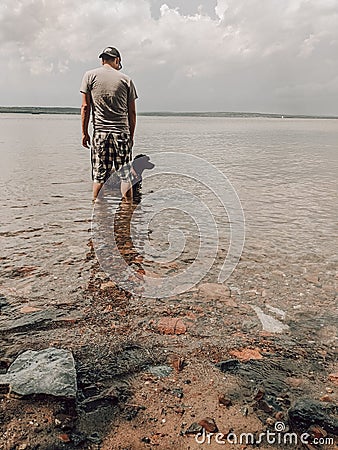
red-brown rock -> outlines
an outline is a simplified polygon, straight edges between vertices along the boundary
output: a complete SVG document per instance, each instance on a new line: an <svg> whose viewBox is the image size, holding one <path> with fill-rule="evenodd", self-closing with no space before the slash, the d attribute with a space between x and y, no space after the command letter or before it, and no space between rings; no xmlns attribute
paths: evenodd
<svg viewBox="0 0 338 450"><path fill-rule="evenodd" d="M61 440L61 441L65 443L69 443L70 442L70 438L68 434L62 434L57 437Z"/></svg>
<svg viewBox="0 0 338 450"><path fill-rule="evenodd" d="M175 356L172 361L172 365L177 372L179 372L183 370L184 366L184 359L178 356Z"/></svg>
<svg viewBox="0 0 338 450"><path fill-rule="evenodd" d="M177 334L177 335L184 334L187 330L187 328L182 320L178 318L163 318L158 322L157 327L158 329L161 333L170 335Z"/></svg>
<svg viewBox="0 0 338 450"><path fill-rule="evenodd" d="M233 350L229 351L229 355L233 356L242 361L246 361L254 359L255 360L262 359L263 357L259 351L260 350L256 349L244 348L245 349L237 350Z"/></svg>
<svg viewBox="0 0 338 450"><path fill-rule="evenodd" d="M207 432L213 433L218 431L218 428L214 420L214 419L207 417L198 422L198 424L202 426Z"/></svg>
<svg viewBox="0 0 338 450"><path fill-rule="evenodd" d="M328 376L329 382L330 380L333 384L338 385L338 373L333 373Z"/></svg>
<svg viewBox="0 0 338 450"><path fill-rule="evenodd" d="M323 438L327 436L327 432L319 426L315 424L309 427L308 431L313 437L318 439Z"/></svg>
<svg viewBox="0 0 338 450"><path fill-rule="evenodd" d="M231 399L227 397L224 395L220 395L219 398L219 404L224 406L228 407L232 405L232 403Z"/></svg>

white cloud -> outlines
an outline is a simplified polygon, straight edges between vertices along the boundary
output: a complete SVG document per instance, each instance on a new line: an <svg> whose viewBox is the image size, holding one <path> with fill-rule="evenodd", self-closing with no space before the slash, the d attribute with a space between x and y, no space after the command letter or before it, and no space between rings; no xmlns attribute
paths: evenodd
<svg viewBox="0 0 338 450"><path fill-rule="evenodd" d="M175 8L158 2L159 12L156 19L152 13L153 3L147 0L18 0L14 9L12 0L2 0L0 7L0 58L4 76L10 83L2 81L1 88L7 103L19 104L22 100L33 104L36 99L33 89L40 89L39 99L45 98L45 104L55 103L54 97L62 104L76 104L78 84L84 70L96 66L98 53L107 45L113 45L120 49L126 71L130 72L142 94L140 100L143 109L177 109L270 110L277 107L281 92L299 92L301 96L308 92L311 97L300 105L316 112L338 113L333 97L337 95L335 79L338 68L338 0L217 0L214 15L204 13L216 1L200 0L201 6L183 14L179 3L188 7L184 0L175 0ZM20 96L16 99L15 88L21 83L29 87L31 95L20 85ZM326 93L329 88L333 100L327 95L321 99L321 90ZM8 84L13 92L12 102L8 91ZM318 87L315 91L310 87L314 85ZM52 94L57 89L58 95Z"/></svg>

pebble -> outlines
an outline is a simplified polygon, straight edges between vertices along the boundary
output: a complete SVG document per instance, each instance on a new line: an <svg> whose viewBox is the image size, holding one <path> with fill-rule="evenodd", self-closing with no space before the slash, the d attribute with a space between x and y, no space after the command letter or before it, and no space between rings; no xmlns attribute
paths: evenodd
<svg viewBox="0 0 338 450"><path fill-rule="evenodd" d="M75 447L79 447L80 444L84 444L85 440L86 442L86 437L83 433L79 432L72 432L70 436L71 438L71 440Z"/></svg>
<svg viewBox="0 0 338 450"><path fill-rule="evenodd" d="M70 442L70 438L68 434L62 434L57 437L61 440L61 441L65 443L69 443Z"/></svg>
<svg viewBox="0 0 338 450"><path fill-rule="evenodd" d="M198 422L198 424L204 428L207 432L213 433L218 431L218 428L213 418L207 417Z"/></svg>
<svg viewBox="0 0 338 450"><path fill-rule="evenodd" d="M182 388L178 388L174 389L170 392L178 398L183 398L184 395L183 390Z"/></svg>
<svg viewBox="0 0 338 450"><path fill-rule="evenodd" d="M258 389L255 394L254 396L254 400L259 401L263 398L265 394L265 390L262 388L258 388Z"/></svg>
<svg viewBox="0 0 338 450"><path fill-rule="evenodd" d="M101 290L105 290L110 288L114 288L116 287L116 283L112 281L107 281L109 282L103 283L101 284L100 288Z"/></svg>
<svg viewBox="0 0 338 450"><path fill-rule="evenodd" d="M266 423L271 426L275 424L275 419L274 419L270 417L269 417L266 419Z"/></svg>
<svg viewBox="0 0 338 450"><path fill-rule="evenodd" d="M297 388L301 386L304 382L305 381L301 378L289 377L286 380L286 382L292 387Z"/></svg>
<svg viewBox="0 0 338 450"><path fill-rule="evenodd" d="M173 359L172 364L174 368L177 372L181 372L183 370L184 366L184 359L178 356L175 356Z"/></svg>
<svg viewBox="0 0 338 450"><path fill-rule="evenodd" d="M333 384L338 385L338 373L332 373L328 375L329 382L330 380Z"/></svg>
<svg viewBox="0 0 338 450"><path fill-rule="evenodd" d="M262 399L258 401L258 405L259 409L260 409L267 413L272 413L274 410L273 406L272 406L265 401L265 400Z"/></svg>
<svg viewBox="0 0 338 450"><path fill-rule="evenodd" d="M86 438L90 441L90 442L99 444L101 443L101 439L99 434L98 432L94 432Z"/></svg>
<svg viewBox="0 0 338 450"><path fill-rule="evenodd" d="M197 434L202 432L203 431L203 427L199 424L197 422L193 422L185 432L185 434Z"/></svg>
<svg viewBox="0 0 338 450"><path fill-rule="evenodd" d="M284 413L282 411L278 411L277 413L276 411L275 418L278 420L282 420L284 417Z"/></svg>
<svg viewBox="0 0 338 450"><path fill-rule="evenodd" d="M319 279L318 275L314 274L308 274L304 276L304 279L309 282L315 284L317 284L319 281Z"/></svg>
<svg viewBox="0 0 338 450"><path fill-rule="evenodd" d="M219 404L224 406L228 407L232 405L232 403L231 399L223 395L220 395L218 401L219 399Z"/></svg>
<svg viewBox="0 0 338 450"><path fill-rule="evenodd" d="M327 432L319 426L317 425L311 425L308 430L308 433L312 435L315 438L319 439L327 436Z"/></svg>

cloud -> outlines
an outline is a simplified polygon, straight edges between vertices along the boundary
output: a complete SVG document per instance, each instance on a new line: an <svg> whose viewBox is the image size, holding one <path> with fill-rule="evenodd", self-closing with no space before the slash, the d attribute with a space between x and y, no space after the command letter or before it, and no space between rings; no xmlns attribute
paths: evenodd
<svg viewBox="0 0 338 450"><path fill-rule="evenodd" d="M144 109L237 110L242 109L267 111L288 106L280 100L282 92L287 97L296 93L310 98L299 103L303 112L338 112L338 108L328 94L337 95L335 79L338 71L338 0L249 0L204 0L198 1L168 0L169 5L157 0L18 0L14 9L12 0L3 0L0 7L0 60L14 97L17 90L18 99L12 102L18 104L22 98L36 100L35 89L39 89L39 97L49 104L56 97L61 104L77 104L78 86L83 71L96 66L98 53L107 45L113 45L121 50L124 66L135 80L141 94L140 101ZM8 83L2 82L4 97L9 103ZM20 84L30 87L31 96ZM293 110L298 107L292 102ZM159 10L154 14L155 6Z"/></svg>

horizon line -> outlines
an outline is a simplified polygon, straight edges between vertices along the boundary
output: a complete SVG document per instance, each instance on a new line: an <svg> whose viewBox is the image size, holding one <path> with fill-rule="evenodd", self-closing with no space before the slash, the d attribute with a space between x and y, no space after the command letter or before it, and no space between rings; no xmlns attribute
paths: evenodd
<svg viewBox="0 0 338 450"><path fill-rule="evenodd" d="M192 111L162 110L160 111L138 111L137 114L142 116L151 115L191 115L189 116L198 115L236 115L265 116L285 118L292 118L296 117L307 118L327 118L338 119L338 115L332 114L321 114L315 113L311 114L297 113L287 113L285 112L279 113L251 111L233 111L207 110ZM57 111L60 113L67 111L76 114L80 114L80 107L68 106L0 106L0 113L12 112L25 113L32 113L32 112L44 114L53 111Z"/></svg>

